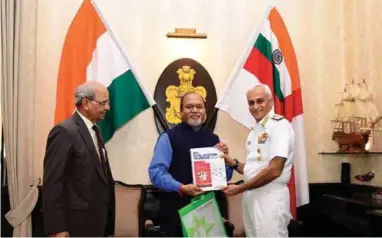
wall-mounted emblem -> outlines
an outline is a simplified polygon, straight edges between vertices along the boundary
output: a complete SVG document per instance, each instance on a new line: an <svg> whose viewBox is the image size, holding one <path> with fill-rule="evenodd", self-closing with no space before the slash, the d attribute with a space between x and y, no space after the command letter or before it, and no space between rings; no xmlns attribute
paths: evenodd
<svg viewBox="0 0 382 238"><path fill-rule="evenodd" d="M155 91L154 98L158 105L160 112L170 129L181 122L180 111L180 98L186 93L191 91L200 94L206 102L207 108L207 117L206 121L210 122L208 130L209 129L213 131L216 123L216 113L209 121L209 117L212 113L217 100L215 88L212 80L206 69L196 61L188 58L183 58L173 62L165 68L158 81ZM159 133L163 133L163 129L159 123L158 118L155 118L157 128Z"/></svg>
<svg viewBox="0 0 382 238"><path fill-rule="evenodd" d="M202 96L205 102L206 101L207 91L203 86L193 86L194 75L196 74L196 71L188 65L184 65L176 71L179 81L179 85L177 86L173 85L169 85L166 89L165 93L166 95L166 102L170 103L166 109L166 121L172 124L177 124L181 122L180 109L180 98L188 92L195 92Z"/></svg>

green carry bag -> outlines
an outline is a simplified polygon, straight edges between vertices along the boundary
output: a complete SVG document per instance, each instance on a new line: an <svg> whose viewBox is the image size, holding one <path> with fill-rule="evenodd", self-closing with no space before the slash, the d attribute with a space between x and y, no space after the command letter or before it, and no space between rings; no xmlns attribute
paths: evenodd
<svg viewBox="0 0 382 238"><path fill-rule="evenodd" d="M201 195L197 197L192 199L190 204L189 204L178 211L179 213L184 237L228 237L225 229L224 224L217 202L215 198L214 192L208 192Z"/></svg>

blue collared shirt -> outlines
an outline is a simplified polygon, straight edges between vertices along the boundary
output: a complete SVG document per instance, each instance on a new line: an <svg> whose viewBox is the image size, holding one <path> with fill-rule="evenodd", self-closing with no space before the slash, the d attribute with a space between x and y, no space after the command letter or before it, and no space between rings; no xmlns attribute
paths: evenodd
<svg viewBox="0 0 382 238"><path fill-rule="evenodd" d="M178 192L179 188L182 184L174 179L168 171L172 161L172 155L173 151L167 133L163 133L159 138L155 146L154 150L154 154L151 162L149 166L149 176L152 184L156 187L164 191L169 192ZM226 165L226 171L227 181L231 180L233 173L233 169Z"/></svg>

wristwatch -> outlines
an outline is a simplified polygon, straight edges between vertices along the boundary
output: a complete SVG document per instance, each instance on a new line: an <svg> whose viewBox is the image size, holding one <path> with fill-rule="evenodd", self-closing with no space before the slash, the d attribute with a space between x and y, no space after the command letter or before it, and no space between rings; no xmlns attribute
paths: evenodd
<svg viewBox="0 0 382 238"><path fill-rule="evenodd" d="M239 161L237 159L233 159L235 162L236 163L232 166L230 167L235 170L237 169L239 165Z"/></svg>

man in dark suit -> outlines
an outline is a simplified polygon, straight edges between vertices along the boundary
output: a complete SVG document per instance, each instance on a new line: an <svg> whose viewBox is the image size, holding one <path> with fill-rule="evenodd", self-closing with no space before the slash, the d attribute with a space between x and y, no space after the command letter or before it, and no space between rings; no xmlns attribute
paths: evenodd
<svg viewBox="0 0 382 238"><path fill-rule="evenodd" d="M75 94L75 103L77 109L71 117L54 127L49 133L44 161L43 204L45 234L52 236L79 237L88 236L97 237L114 235L115 204L114 181L109 166L107 154L96 124L97 121L104 119L106 112L110 110L108 90L101 84L94 82L87 82L77 88Z"/></svg>

